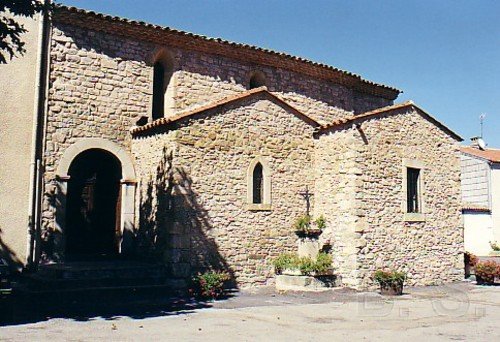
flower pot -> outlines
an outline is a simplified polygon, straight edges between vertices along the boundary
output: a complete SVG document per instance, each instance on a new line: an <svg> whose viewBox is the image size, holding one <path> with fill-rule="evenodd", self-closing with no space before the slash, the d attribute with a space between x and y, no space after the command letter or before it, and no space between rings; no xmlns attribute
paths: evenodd
<svg viewBox="0 0 500 342"><path fill-rule="evenodd" d="M313 238L317 239L322 233L322 230L318 229L310 229L306 230L297 230L295 231L296 235L300 238Z"/></svg>
<svg viewBox="0 0 500 342"><path fill-rule="evenodd" d="M403 293L403 283L401 282L390 282L392 283L388 283L380 284L380 293L383 295L387 295L391 296L402 295Z"/></svg>
<svg viewBox="0 0 500 342"><path fill-rule="evenodd" d="M482 277L476 274L476 281L478 285L493 285L494 283L494 278L488 277Z"/></svg>

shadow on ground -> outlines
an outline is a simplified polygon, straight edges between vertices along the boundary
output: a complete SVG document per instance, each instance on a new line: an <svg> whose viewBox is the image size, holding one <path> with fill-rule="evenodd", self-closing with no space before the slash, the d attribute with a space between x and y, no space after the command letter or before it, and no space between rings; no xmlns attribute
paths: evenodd
<svg viewBox="0 0 500 342"><path fill-rule="evenodd" d="M125 300L123 295L104 294L105 298L95 295L90 298L76 298L68 303L68 297L60 301L54 298L50 300L39 299L34 302L29 298L24 298L20 295L13 294L0 297L0 326L34 323L56 318L72 319L76 321L89 321L96 319L114 320L120 317L128 317L136 319L188 314L200 309L213 307L214 301L210 300L204 300L186 297L170 297L154 295L127 295ZM235 295L231 290L223 297L219 298L218 302L225 301Z"/></svg>

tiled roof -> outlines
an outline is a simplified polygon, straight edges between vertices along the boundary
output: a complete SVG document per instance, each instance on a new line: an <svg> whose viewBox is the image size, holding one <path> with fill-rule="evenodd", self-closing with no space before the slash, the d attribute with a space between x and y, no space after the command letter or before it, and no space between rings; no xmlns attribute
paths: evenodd
<svg viewBox="0 0 500 342"><path fill-rule="evenodd" d="M322 127L322 130L327 130L332 129L343 126L352 124L379 116L392 113L397 113L398 110L412 108L418 111L425 117L434 124L440 128L456 140L460 141L464 140L460 136L436 119L431 115L419 107L412 101L408 101L401 103L383 107L363 113L349 117L350 118L340 119L335 121Z"/></svg>
<svg viewBox="0 0 500 342"><path fill-rule="evenodd" d="M177 122L181 120L207 111L213 109L255 96L260 94L266 96L270 99L275 101L287 108L305 121L314 126L318 127L320 124L312 118L297 109L268 91L265 86L246 91L242 93L227 97L217 101L209 103L185 112L182 112L170 117L161 118L154 121L143 126L135 127L131 128L131 133L134 135L146 132L159 127L168 125Z"/></svg>
<svg viewBox="0 0 500 342"><path fill-rule="evenodd" d="M462 211L482 212L489 212L491 211L488 207L482 206L477 205L469 203L464 203L462 206Z"/></svg>
<svg viewBox="0 0 500 342"><path fill-rule="evenodd" d="M250 45L228 41L220 38L213 38L162 26L99 13L62 5L57 5L54 14L54 20L62 23L84 27L91 29L129 37L144 41L148 41L156 43L165 43L169 45L186 48L212 54L220 54L231 58L242 59L253 63L272 66L304 73L310 76L331 81L358 90L358 91L393 100L402 92L398 89L363 79L359 75L324 64L288 54Z"/></svg>
<svg viewBox="0 0 500 342"><path fill-rule="evenodd" d="M461 147L461 151L464 153L477 157L487 160L494 163L500 163L500 149L488 149L482 150L478 148L470 147Z"/></svg>

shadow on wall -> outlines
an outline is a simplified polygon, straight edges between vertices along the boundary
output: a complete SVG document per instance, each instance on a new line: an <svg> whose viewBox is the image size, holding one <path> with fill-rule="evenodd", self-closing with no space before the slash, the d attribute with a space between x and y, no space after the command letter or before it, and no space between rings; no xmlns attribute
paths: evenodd
<svg viewBox="0 0 500 342"><path fill-rule="evenodd" d="M19 271L23 268L23 264L14 251L6 244L2 238L3 232L1 228L0 229L0 265L2 265L4 261L7 266L8 264L10 270L15 271Z"/></svg>
<svg viewBox="0 0 500 342"><path fill-rule="evenodd" d="M199 201L199 196L192 186L193 182L188 173L181 167L174 167L172 152L164 148L155 173L143 187L140 211L140 222L137 237L137 247L138 255L154 260L163 262L171 275L175 277L186 278L198 272L211 271L226 271L230 277L229 286L236 287L236 283L234 273L218 250L215 240L209 236L209 232L213 227L207 211Z"/></svg>

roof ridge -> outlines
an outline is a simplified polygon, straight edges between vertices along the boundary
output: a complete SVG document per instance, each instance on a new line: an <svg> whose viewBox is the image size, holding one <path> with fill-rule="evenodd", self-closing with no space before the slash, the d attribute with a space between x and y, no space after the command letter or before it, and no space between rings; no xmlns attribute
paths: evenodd
<svg viewBox="0 0 500 342"><path fill-rule="evenodd" d="M102 19L140 26L169 32L175 34L192 37L235 47L250 49L254 51L260 51L272 55L281 57L336 72L341 73L340 80L344 77L348 77L372 87L378 88L380 91L385 92L385 96L381 94L378 95L386 98L395 99L402 91L394 87L371 81L363 78L359 75L330 65L287 53L278 51L249 44L235 42L220 38L216 38L198 34L169 27L126 18L83 9L72 6L68 6L61 4L56 4L56 9L63 10L72 13L95 16ZM387 92L392 93L390 97ZM75 22L71 24L77 25Z"/></svg>
<svg viewBox="0 0 500 342"><path fill-rule="evenodd" d="M337 120L329 124L321 126L321 129L324 130L330 129L338 126L342 126L356 121L365 119L369 118L399 109L407 107L412 107L421 112L431 121L446 132L451 136L460 141L464 141L461 137L427 112L414 103L412 100L408 100L408 101L379 108L346 118Z"/></svg>
<svg viewBox="0 0 500 342"><path fill-rule="evenodd" d="M307 120L311 122L316 126L321 126L317 121L293 106L281 98L270 92L268 90L266 86L262 86L254 89L247 90L241 93L225 97L181 112L179 112L172 116L158 119L143 126L134 126L129 130L133 135L138 133L147 131L153 128L169 124L200 113L243 99L255 94L262 93L267 95L275 99L284 104L292 110L304 117Z"/></svg>

